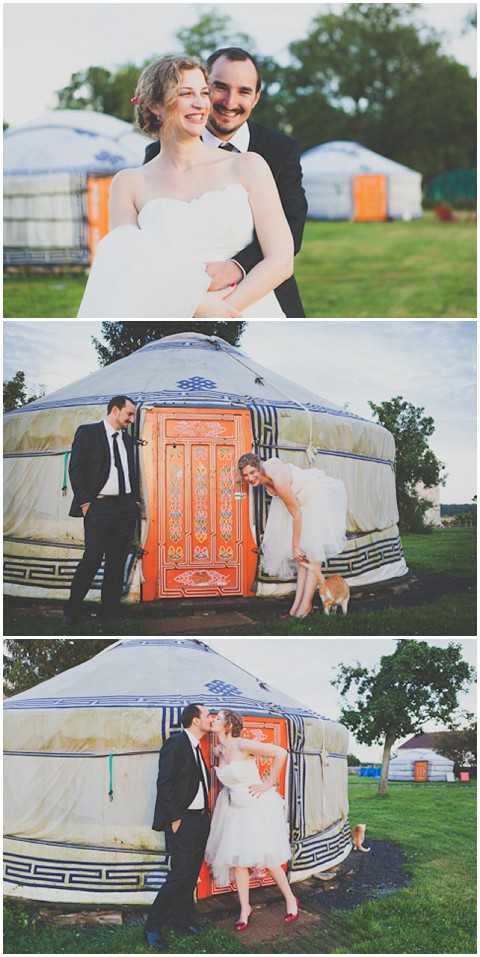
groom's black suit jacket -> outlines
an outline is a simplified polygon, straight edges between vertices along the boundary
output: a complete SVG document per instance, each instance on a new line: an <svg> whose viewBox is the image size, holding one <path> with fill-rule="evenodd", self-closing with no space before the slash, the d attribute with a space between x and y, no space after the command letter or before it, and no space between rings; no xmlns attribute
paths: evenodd
<svg viewBox="0 0 480 957"><path fill-rule="evenodd" d="M273 131L248 121L250 140L248 150L260 154L269 165L277 186L285 215L290 227L294 243L294 255L300 250L307 211L307 204L302 184L302 176L299 148L295 140L285 134ZM288 318L303 318L305 315L294 276L292 276L275 289L276 296L283 311ZM247 273L262 260L263 256L259 242L255 234L253 242L232 257L239 262ZM146 147L144 163L151 160L160 152L160 143L156 141Z"/></svg>
<svg viewBox="0 0 480 957"><path fill-rule="evenodd" d="M160 831L164 830L166 825L176 820L181 819L196 795L200 782L200 773L188 735L184 731L172 735L167 739L160 751L157 784L157 795L152 829ZM208 782L210 786L210 776L205 764Z"/></svg>
<svg viewBox="0 0 480 957"><path fill-rule="evenodd" d="M74 496L69 515L73 517L82 517L83 513L80 506L88 502L93 502L105 484L109 476L111 456L106 431L103 422L78 426L72 446L69 468L69 474ZM138 485L135 472L133 442L131 436L123 430L123 439L127 453L129 476L132 492L138 499Z"/></svg>

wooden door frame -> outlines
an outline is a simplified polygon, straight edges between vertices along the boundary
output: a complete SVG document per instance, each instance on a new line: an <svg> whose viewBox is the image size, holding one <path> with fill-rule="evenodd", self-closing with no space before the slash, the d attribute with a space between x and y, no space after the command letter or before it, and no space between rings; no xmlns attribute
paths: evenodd
<svg viewBox="0 0 480 957"><path fill-rule="evenodd" d="M238 454L249 451L253 446L253 439L251 417L248 409L213 408L205 407L200 408L184 406L177 407L157 406L145 410L142 437L148 444L150 454L144 455L142 481L147 508L148 522L148 530L144 545L142 597L142 601L168 600L170 596L161 595L159 587L160 571L159 541L160 537L159 488L160 461L157 422L158 416L167 414L200 418L205 418L213 416L233 415L242 419L241 435L246 439ZM254 594L253 589L257 565L257 547L250 524L250 494L248 489L243 489L243 496L240 500L240 508L239 523L243 534L241 564L241 575L242 587L240 597L247 597Z"/></svg>

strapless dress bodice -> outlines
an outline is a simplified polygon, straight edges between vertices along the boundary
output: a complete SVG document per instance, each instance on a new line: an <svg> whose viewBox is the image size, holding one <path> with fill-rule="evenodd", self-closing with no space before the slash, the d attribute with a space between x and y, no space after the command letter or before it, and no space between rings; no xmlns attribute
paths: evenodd
<svg viewBox="0 0 480 957"><path fill-rule="evenodd" d="M140 229L160 238L175 236L175 245L171 252L202 257L202 261L221 261L232 257L252 241L254 225L247 192L242 184L236 183L220 189L210 190L189 201L166 197L159 197L147 201L138 214L138 224Z"/></svg>

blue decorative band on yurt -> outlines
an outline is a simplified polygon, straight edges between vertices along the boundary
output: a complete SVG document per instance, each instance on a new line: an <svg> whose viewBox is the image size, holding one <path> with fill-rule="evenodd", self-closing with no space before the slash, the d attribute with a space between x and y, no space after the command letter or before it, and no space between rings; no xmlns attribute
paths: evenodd
<svg viewBox="0 0 480 957"><path fill-rule="evenodd" d="M170 706L181 708L197 700L201 692L203 702L207 708L218 708L220 701L222 705L247 713L275 716L288 716L294 714L302 716L327 719L310 709L302 707L295 708L279 705L274 702L251 698L239 694L231 695L227 693L205 694L198 688L190 694L139 695L91 696L52 698L31 698L5 700L4 710L34 710L80 708L162 708Z"/></svg>
<svg viewBox="0 0 480 957"><path fill-rule="evenodd" d="M304 838L298 842L293 841L290 869L296 871L312 870L337 859L341 853L351 846L351 832L349 823L347 818L342 829L335 835L324 836L317 834Z"/></svg>
<svg viewBox="0 0 480 957"><path fill-rule="evenodd" d="M51 887L55 890L126 893L134 891L158 891L165 879L168 868L168 855L158 853L155 863L147 861L137 863L88 861L76 862L29 856L8 852L4 853L4 881L35 887Z"/></svg>

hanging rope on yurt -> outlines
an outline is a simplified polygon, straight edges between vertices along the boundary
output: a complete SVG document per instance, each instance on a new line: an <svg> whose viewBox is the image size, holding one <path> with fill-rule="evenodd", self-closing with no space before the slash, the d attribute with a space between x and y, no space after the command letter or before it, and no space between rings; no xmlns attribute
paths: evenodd
<svg viewBox="0 0 480 957"><path fill-rule="evenodd" d="M68 488L68 461L71 454L71 450L68 450L63 453L64 457L63 474L63 480L61 490L63 496L66 496Z"/></svg>

